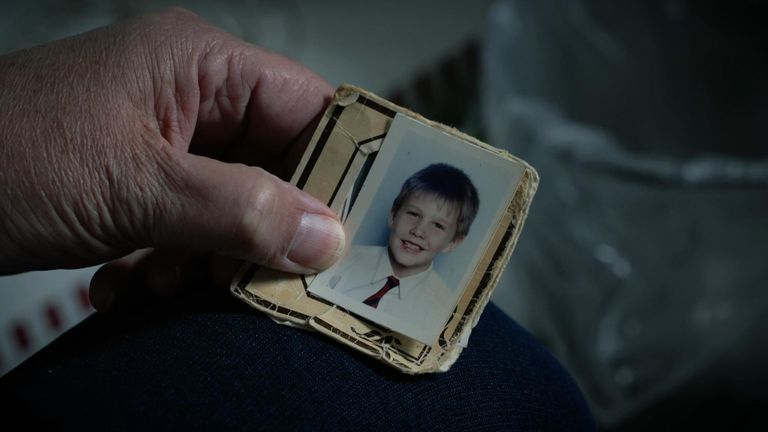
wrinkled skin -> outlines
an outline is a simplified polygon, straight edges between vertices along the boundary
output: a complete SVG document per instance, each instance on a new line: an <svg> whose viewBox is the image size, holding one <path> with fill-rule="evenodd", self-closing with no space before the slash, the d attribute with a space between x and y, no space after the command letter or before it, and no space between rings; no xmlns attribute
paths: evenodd
<svg viewBox="0 0 768 432"><path fill-rule="evenodd" d="M307 273L330 266L341 252L345 240L335 215L323 204L280 179L289 178L331 94L331 86L305 68L281 56L242 42L184 10L173 9L100 29L74 37L0 57L0 273L7 274L39 269L84 267L114 259L97 273L92 282L91 299L98 309L109 310L126 281L142 277L158 292L173 292L179 284L184 265L201 253L247 260L290 272ZM218 272L223 284L232 270Z"/></svg>

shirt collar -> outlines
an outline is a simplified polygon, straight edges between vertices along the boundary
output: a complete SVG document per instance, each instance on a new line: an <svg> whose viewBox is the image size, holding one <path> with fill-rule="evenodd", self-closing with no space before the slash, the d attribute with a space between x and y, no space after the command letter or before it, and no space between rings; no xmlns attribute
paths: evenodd
<svg viewBox="0 0 768 432"><path fill-rule="evenodd" d="M417 274L403 278L397 277L400 283L397 289L398 298L402 298L404 290L408 294L411 287L415 287L425 282L428 278L432 270L433 263L430 263L430 266L425 270ZM385 279L394 274L389 257L388 247L383 247L377 262L376 268L373 273L372 283Z"/></svg>

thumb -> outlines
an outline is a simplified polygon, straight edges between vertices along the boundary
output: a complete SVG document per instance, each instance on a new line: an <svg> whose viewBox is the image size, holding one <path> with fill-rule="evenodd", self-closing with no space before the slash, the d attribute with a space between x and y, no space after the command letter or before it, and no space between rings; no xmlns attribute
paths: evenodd
<svg viewBox="0 0 768 432"><path fill-rule="evenodd" d="M174 152L177 162L167 180L169 186L161 189L172 195L158 200L159 206L150 236L153 240L153 246L202 250L246 260L276 269L296 273L313 273L331 266L342 254L345 247L345 233L335 214L326 206L315 198L260 168L222 162L193 154Z"/></svg>

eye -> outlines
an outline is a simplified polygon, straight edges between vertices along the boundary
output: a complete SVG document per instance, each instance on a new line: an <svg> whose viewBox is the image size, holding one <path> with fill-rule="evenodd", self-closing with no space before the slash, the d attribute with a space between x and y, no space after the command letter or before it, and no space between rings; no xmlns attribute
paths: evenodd
<svg viewBox="0 0 768 432"><path fill-rule="evenodd" d="M439 230L444 231L445 229L444 225L441 224L436 222L437 223L433 223L433 226Z"/></svg>
<svg viewBox="0 0 768 432"><path fill-rule="evenodd" d="M418 215L418 213L412 210L408 210L407 212L406 210L406 215L413 217L417 217Z"/></svg>

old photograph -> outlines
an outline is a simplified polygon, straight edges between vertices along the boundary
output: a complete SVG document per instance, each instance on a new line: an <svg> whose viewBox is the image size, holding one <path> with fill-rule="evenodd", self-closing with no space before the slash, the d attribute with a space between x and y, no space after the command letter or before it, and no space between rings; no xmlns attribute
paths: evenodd
<svg viewBox="0 0 768 432"><path fill-rule="evenodd" d="M450 318L458 300L475 271L484 247L506 208L523 174L523 168L515 163L409 118L397 115L350 211L345 226L350 244L344 259L315 278L309 287L309 291L362 317L426 344L433 344Z"/></svg>

